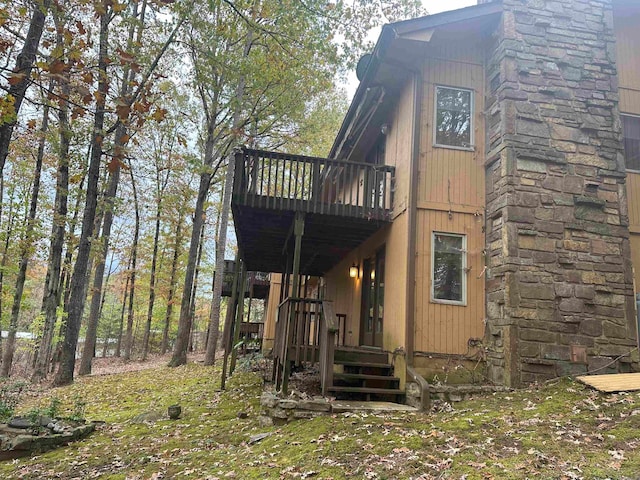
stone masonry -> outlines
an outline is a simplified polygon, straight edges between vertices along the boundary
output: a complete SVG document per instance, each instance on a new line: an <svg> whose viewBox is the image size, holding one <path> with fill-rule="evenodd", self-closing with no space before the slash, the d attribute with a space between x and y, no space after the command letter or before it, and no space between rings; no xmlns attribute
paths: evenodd
<svg viewBox="0 0 640 480"><path fill-rule="evenodd" d="M487 153L486 174L487 196L487 339L490 376L494 382L512 387L567 374L578 374L612 365L597 372L628 371L637 367L636 329L621 130L611 0L503 0L504 14L487 61Z"/></svg>

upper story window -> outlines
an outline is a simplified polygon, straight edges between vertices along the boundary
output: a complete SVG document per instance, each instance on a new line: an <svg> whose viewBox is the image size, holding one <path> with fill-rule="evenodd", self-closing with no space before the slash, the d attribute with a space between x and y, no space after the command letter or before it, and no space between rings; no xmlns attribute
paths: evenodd
<svg viewBox="0 0 640 480"><path fill-rule="evenodd" d="M470 90L448 87L436 86L435 134L435 145L464 149L471 149L473 145L473 128L472 123L473 113L472 109L473 97L473 92Z"/></svg>
<svg viewBox="0 0 640 480"><path fill-rule="evenodd" d="M621 115L623 128L625 164L627 170L635 170L640 171L640 117L628 115Z"/></svg>

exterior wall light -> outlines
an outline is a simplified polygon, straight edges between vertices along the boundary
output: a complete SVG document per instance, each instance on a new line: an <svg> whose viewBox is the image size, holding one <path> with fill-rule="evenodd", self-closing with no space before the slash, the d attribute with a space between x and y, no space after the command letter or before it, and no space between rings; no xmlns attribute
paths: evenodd
<svg viewBox="0 0 640 480"><path fill-rule="evenodd" d="M354 263L349 269L349 276L352 278L357 278L359 273L359 266Z"/></svg>

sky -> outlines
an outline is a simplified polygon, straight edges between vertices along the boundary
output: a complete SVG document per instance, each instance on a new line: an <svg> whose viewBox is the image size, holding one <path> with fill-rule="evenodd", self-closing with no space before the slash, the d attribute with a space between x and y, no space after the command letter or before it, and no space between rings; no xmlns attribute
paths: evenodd
<svg viewBox="0 0 640 480"><path fill-rule="evenodd" d="M423 5L429 14L435 14L447 11L475 5L477 4L477 0L422 0ZM358 85L358 81L356 77L355 72L351 72L348 76L347 81L345 86L349 99L351 99L355 93ZM379 28L375 31L371 31L370 39L375 42L380 32Z"/></svg>

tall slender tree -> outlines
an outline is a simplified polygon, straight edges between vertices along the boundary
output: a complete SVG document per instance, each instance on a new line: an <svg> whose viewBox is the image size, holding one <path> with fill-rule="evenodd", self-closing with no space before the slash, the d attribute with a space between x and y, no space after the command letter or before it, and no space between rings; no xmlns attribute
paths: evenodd
<svg viewBox="0 0 640 480"><path fill-rule="evenodd" d="M45 137L48 131L50 106L46 102L43 112L43 116L34 170L33 183L28 215L25 220L26 226L21 243L20 254L20 264L14 288L14 294L7 340L0 369L0 376L9 376L11 370L15 348L15 342L22 298L29 260L32 253L32 243L40 190L42 167L45 151Z"/></svg>
<svg viewBox="0 0 640 480"><path fill-rule="evenodd" d="M4 121L0 122L0 176L2 175L7 157L14 127L27 90L31 83L31 73L36 59L37 51L42 35L48 10L50 6L51 0L34 1L33 10L29 24L29 28L21 51L17 58L16 63L10 78L10 85L7 92L3 104L12 104L9 112L2 112Z"/></svg>

